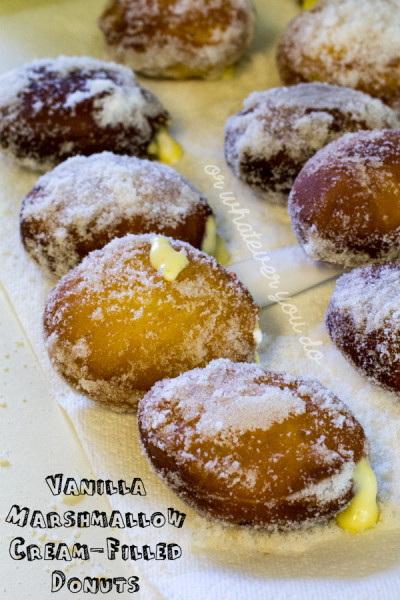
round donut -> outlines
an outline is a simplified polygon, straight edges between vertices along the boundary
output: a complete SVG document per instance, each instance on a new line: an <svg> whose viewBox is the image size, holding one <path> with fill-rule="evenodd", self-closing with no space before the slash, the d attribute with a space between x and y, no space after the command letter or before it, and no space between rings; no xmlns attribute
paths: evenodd
<svg viewBox="0 0 400 600"><path fill-rule="evenodd" d="M327 330L332 341L349 361L363 374L380 386L396 393L400 394L400 324L399 311L400 263L389 263L378 265L369 265L355 270L339 278L332 296L325 319Z"/></svg>
<svg viewBox="0 0 400 600"><path fill-rule="evenodd" d="M148 76L179 79L196 77L201 78L217 78L231 65L239 59L252 40L254 31L255 13L252 0L173 0L109 0L104 12L100 18L99 24L104 34L108 51L117 60Z"/></svg>
<svg viewBox="0 0 400 600"><path fill-rule="evenodd" d="M296 179L289 197L289 212L294 233L305 251L312 259L335 263L348 267L360 266L372 262L392 261L400 258L400 130L382 130L346 134L319 151L308 161Z"/></svg>
<svg viewBox="0 0 400 600"><path fill-rule="evenodd" d="M138 85L134 73L124 66L87 57L71 57L61 56L55 59L37 59L0 77L0 148L3 153L10 156L24 166L37 170L47 170L71 156L78 154L88 155L106 150L116 153L150 157L149 146L158 130L169 122L169 115L154 95Z"/></svg>
<svg viewBox="0 0 400 600"><path fill-rule="evenodd" d="M290 85L301 82L314 81L322 81L358 89L382 100L396 109L400 109L400 3L391 0L321 0L311 10L303 12L292 20L280 39L277 54L277 64L283 82Z"/></svg>
<svg viewBox="0 0 400 600"><path fill-rule="evenodd" d="M186 241L197 248L201 248L206 232L208 220L213 214L204 196L184 177L168 166L146 160L105 152L88 157L80 156L72 157L41 177L33 188L23 199L20 217L21 236L25 248L36 261L50 273L60 277L80 262L90 251L101 248L115 237L122 237L128 233L158 233Z"/></svg>
<svg viewBox="0 0 400 600"><path fill-rule="evenodd" d="M203 369L194 369L175 378L158 382L139 403L138 420L141 441L148 459L157 473L167 485L187 503L205 516L229 524L246 525L273 530L294 528L315 523L337 514L353 497L352 475L356 463L367 455L368 445L363 429L343 403L318 382L268 370L253 364L239 364L223 359L213 361Z"/></svg>
<svg viewBox="0 0 400 600"><path fill-rule="evenodd" d="M55 368L76 388L95 400L120 408L135 408L138 398L151 388L156 381L208 363L211 359L223 357L238 361L253 361L257 344L257 324L260 310L242 284L211 257L184 242L164 238L176 252L185 255L188 262L174 280L167 281L161 269L156 269L151 262L152 241L158 237L151 234L129 235L115 239L102 249L92 252L76 267L64 276L51 292L46 303L43 320L45 340L50 358Z"/></svg>
<svg viewBox="0 0 400 600"><path fill-rule="evenodd" d="M318 150L345 133L368 129L378 129L398 127L400 123L396 113L380 101L360 92L347 88L317 82L277 88L261 92L254 92L244 102L244 108L228 119L225 129L225 158L235 175L252 188L262 199L279 204L286 204L288 196L295 178L308 159Z"/></svg>

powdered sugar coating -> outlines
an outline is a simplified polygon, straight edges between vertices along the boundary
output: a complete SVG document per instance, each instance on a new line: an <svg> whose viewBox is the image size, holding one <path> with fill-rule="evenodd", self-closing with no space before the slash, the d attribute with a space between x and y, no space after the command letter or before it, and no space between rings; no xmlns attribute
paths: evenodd
<svg viewBox="0 0 400 600"><path fill-rule="evenodd" d="M326 325L332 341L359 370L377 384L398 394L400 393L400 317L399 302L400 280L400 263L390 263L381 265L369 265L342 276L337 282L326 316Z"/></svg>
<svg viewBox="0 0 400 600"><path fill-rule="evenodd" d="M306 164L296 179L289 197L289 212L294 232L304 250L312 259L341 264L346 267L358 266L371 262L382 262L395 260L400 257L400 129L394 130L370 131L347 134L320 150Z"/></svg>
<svg viewBox="0 0 400 600"><path fill-rule="evenodd" d="M305 163L321 148L346 133L360 130L394 128L399 126L399 120L395 112L378 100L366 94L348 88L315 82L286 87L276 88L261 92L254 92L244 102L244 108L228 119L225 128L225 156L228 164L236 175L252 188L263 198L274 203L285 204L294 180Z"/></svg>
<svg viewBox="0 0 400 600"><path fill-rule="evenodd" d="M23 165L38 170L45 170L76 154L90 154L104 150L149 157L148 146L157 130L169 121L169 115L153 94L138 85L134 73L124 66L87 57L74 57L60 56L54 59L37 59L0 77L0 146L3 152L17 160Z"/></svg>
<svg viewBox="0 0 400 600"><path fill-rule="evenodd" d="M278 49L278 66L283 82L289 84L305 81L322 81L355 88L380 98L395 108L400 109L400 3L396 0L320 0L312 10L306 11L294 18L282 36Z"/></svg>
<svg viewBox="0 0 400 600"><path fill-rule="evenodd" d="M60 277L80 262L90 251L101 248L115 237L121 237L127 233L159 233L186 241L199 248L204 236L207 217L212 214L205 197L184 177L168 166L142 159L104 152L87 157L81 156L72 157L41 177L23 200L20 218L22 238L26 249L39 264L49 272Z"/></svg>
<svg viewBox="0 0 400 600"><path fill-rule="evenodd" d="M256 327L260 310L245 287L212 258L186 243L167 238L175 250L185 252L189 263L173 281L167 281L150 263L151 234L141 235L129 235L114 240L101 250L91 252L78 266L63 277L49 295L44 312L44 333L49 354L55 368L78 389L83 391L93 399L115 406L135 408L138 398L158 380L206 364L211 360L222 356L240 361L253 361L256 347L253 332Z"/></svg>
<svg viewBox="0 0 400 600"><path fill-rule="evenodd" d="M206 516L228 523L244 524L271 529L292 529L301 525L308 525L333 515L352 497L352 475L355 464L367 453L368 447L363 430L344 404L318 382L282 373L275 373L253 364L239 364L223 359L213 361L203 369L194 369L175 378L158 382L140 402L138 414L139 429L143 446L151 463L164 482L188 503Z"/></svg>
<svg viewBox="0 0 400 600"><path fill-rule="evenodd" d="M253 0L109 0L99 24L105 36L107 48L114 59L129 65L137 71L149 76L173 78L199 77L214 78L219 77L227 67L239 59L253 38L255 18Z"/></svg>

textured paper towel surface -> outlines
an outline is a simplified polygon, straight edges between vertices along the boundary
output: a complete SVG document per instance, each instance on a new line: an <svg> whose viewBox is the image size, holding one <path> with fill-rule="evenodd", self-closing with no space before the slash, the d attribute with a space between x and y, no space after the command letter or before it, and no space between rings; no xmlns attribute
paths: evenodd
<svg viewBox="0 0 400 600"><path fill-rule="evenodd" d="M174 563L148 563L143 567L147 578L157 591L147 591L146 599L157 593L169 600L262 598L319 599L323 595L330 599L400 598L400 516L400 409L391 396L372 387L349 366L328 341L322 322L334 284L328 283L291 300L304 324L300 335L294 333L284 306L275 305L263 311L261 325L265 335L260 354L262 362L268 367L315 376L347 402L364 427L372 445L372 464L377 474L382 504L382 521L376 529L361 536L351 536L338 529L334 523L305 532L275 535L210 524L185 506L163 486L149 468L139 446L135 416L118 414L98 406L72 391L57 376L51 368L41 341L41 312L47 293L53 283L42 275L39 268L24 254L19 240L18 219L21 198L34 184L36 176L15 167L10 161L0 160L0 192L1 212L0 235L2 264L1 279L58 400L67 411L97 476L115 479L141 477L146 484L147 496L141 500L141 510L148 513L173 507L188 514L183 530L144 531L126 536L129 543L155 543L159 541L177 541L183 547L183 557ZM203 171L206 165L217 165L224 177L224 191L233 192L241 206L249 210L247 221L257 231L268 234L268 250L293 245L295 241L285 209L261 203L229 173L222 158L223 126L228 115L239 109L243 100L251 91L265 89L279 84L274 62L275 45L278 33L298 8L289 0L260 0L257 4L261 24L251 53L241 64L232 80L215 82L159 82L143 80L172 113L174 134L184 147L186 156L175 167L193 181L208 197L217 215L219 230L228 242L234 259L246 258L244 245L219 197L220 190L213 187L214 180ZM62 2L33 2L29 10L0 14L0 67L2 72L36 56L55 56L60 53L103 56L103 43L95 23L102 4L95 0L66 0ZM309 359L300 340L303 335L320 344L315 347L325 355L320 365ZM125 497L113 496L109 499L114 509L136 511L137 504Z"/></svg>

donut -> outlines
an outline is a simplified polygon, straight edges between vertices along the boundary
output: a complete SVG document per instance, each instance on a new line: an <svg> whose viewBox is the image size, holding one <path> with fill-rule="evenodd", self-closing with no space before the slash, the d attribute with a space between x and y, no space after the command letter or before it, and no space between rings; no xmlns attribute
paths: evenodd
<svg viewBox="0 0 400 600"><path fill-rule="evenodd" d="M152 467L161 478L182 500L205 516L228 524L245 525L272 530L297 528L302 525L311 525L334 515L350 502L354 494L352 476L355 465L368 454L368 444L362 427L342 402L318 382L284 373L274 372L255 364L237 363L218 358L204 368L197 368L172 379L161 380L140 400L138 412L138 420L141 442Z"/></svg>
<svg viewBox="0 0 400 600"><path fill-rule="evenodd" d="M71 57L61 56L55 59L37 59L0 77L0 150L26 167L37 170L48 170L69 157L78 154L88 155L107 150L116 153L150 157L149 148L157 132L169 122L169 115L155 96L137 83L134 73L124 66L87 57Z"/></svg>
<svg viewBox="0 0 400 600"><path fill-rule="evenodd" d="M23 199L20 220L21 237L26 251L49 273L61 277L80 262L89 252L101 248L115 237L122 237L128 233L158 233L186 241L200 249L206 238L209 222L213 214L204 196L185 178L169 167L149 160L103 152L89 157L77 156L68 159L40 178L34 187Z"/></svg>
<svg viewBox="0 0 400 600"><path fill-rule="evenodd" d="M252 40L254 31L255 13L252 0L173 0L109 0L99 22L100 27L104 34L107 50L114 59L128 65L147 76L178 79L189 78L218 78L231 65L239 59Z"/></svg>
<svg viewBox="0 0 400 600"><path fill-rule="evenodd" d="M244 108L228 119L225 129L225 159L236 176L253 189L261 198L277 204L286 204L294 180L305 163L321 148L347 132L353 132L363 129L374 129L393 128L399 126L399 120L395 112L378 100L363 93L347 88L317 82L277 88L251 94L244 102Z"/></svg>
<svg viewBox="0 0 400 600"><path fill-rule="evenodd" d="M322 81L358 89L382 100L396 109L400 108L400 4L395 0L320 0L312 9L301 13L291 21L281 37L277 52L277 63L282 82L289 85L308 81Z"/></svg>
<svg viewBox="0 0 400 600"><path fill-rule="evenodd" d="M325 318L327 330L332 341L349 361L364 375L383 388L399 394L400 390L400 326L399 311L400 263L394 263L366 265L342 276L337 281Z"/></svg>
<svg viewBox="0 0 400 600"><path fill-rule="evenodd" d="M362 131L347 134L317 152L305 165L296 179L289 197L288 207L294 233L307 255L313 259L342 265L346 267L356 267L372 262L392 261L400 258L400 130Z"/></svg>
<svg viewBox="0 0 400 600"><path fill-rule="evenodd" d="M122 238L116 238L100 250L93 251L76 267L64 276L52 290L46 302L43 319L44 338L53 367L75 388L93 399L120 409L135 409L138 400L156 381L208 363L211 359L223 357L238 361L254 361L258 340L257 324L260 310L245 287L213 258L184 242L152 234L135 235L129 234Z"/></svg>

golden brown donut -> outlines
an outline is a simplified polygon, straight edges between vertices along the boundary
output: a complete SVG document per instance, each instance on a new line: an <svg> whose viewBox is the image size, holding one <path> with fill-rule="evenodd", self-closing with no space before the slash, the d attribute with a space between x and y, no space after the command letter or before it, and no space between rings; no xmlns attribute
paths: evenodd
<svg viewBox="0 0 400 600"><path fill-rule="evenodd" d="M20 217L21 235L25 248L36 261L50 273L60 277L80 262L90 251L101 248L114 238L123 236L128 233L158 233L188 242L200 249L206 233L207 220L213 214L204 195L184 177L168 166L142 159L104 152L87 157L81 156L72 157L41 177L33 188L23 199Z"/></svg>
<svg viewBox="0 0 400 600"><path fill-rule="evenodd" d="M294 528L315 523L337 514L354 497L352 475L356 463L368 454L368 445L363 429L344 404L318 382L284 373L273 372L253 364L236 364L220 358L203 369L194 369L174 379L166 379L157 383L139 403L138 420L141 441L150 463L165 483L186 502L205 516L228 524L247 525L273 530Z"/></svg>
<svg viewBox="0 0 400 600"><path fill-rule="evenodd" d="M396 393L400 394L400 329L399 310L400 266L398 262L379 265L370 265L357 269L339 278L332 296L325 319L327 329L331 339L349 361L363 374L380 386Z"/></svg>
<svg viewBox="0 0 400 600"><path fill-rule="evenodd" d="M186 255L188 263L173 281L166 281L163 272L152 265L150 258L153 234L129 235L117 238L100 250L92 252L76 267L61 279L47 299L43 319L45 340L50 358L55 368L76 388L95 400L120 408L135 408L138 399L159 379L175 376L194 367L204 365L214 358L224 357L239 361L253 361L257 344L256 328L260 309L253 301L247 289L230 273L209 256L186 243L168 238L173 249Z"/></svg>
<svg viewBox="0 0 400 600"><path fill-rule="evenodd" d="M244 108L228 119L225 129L225 155L227 162L237 177L252 188L261 198L274 203L285 204L295 178L305 163L321 148L346 133L361 130L391 128L398 127L400 123L396 113L380 101L353 89L316 82L276 88L265 91L252 93L244 102Z"/></svg>
<svg viewBox="0 0 400 600"><path fill-rule="evenodd" d="M106 150L117 153L150 157L149 146L158 130L169 121L169 115L155 96L137 83L134 73L129 69L120 65L87 57L71 57L61 56L55 59L37 59L0 77L0 150L23 165L36 170L47 170L71 156L78 154L88 155Z"/></svg>
<svg viewBox="0 0 400 600"><path fill-rule="evenodd" d="M173 0L109 0L103 13L99 20L99 24L105 36L107 49L115 59L148 76L179 79L192 77L211 78L219 77L226 68L238 60L252 40L254 28L255 14L252 0Z"/></svg>
<svg viewBox="0 0 400 600"><path fill-rule="evenodd" d="M310 81L321 81L355 88L381 99L396 109L400 108L400 4L395 0L320 0L311 10L303 12L293 19L281 37L277 53L278 68L283 82L289 84Z"/></svg>
<svg viewBox="0 0 400 600"><path fill-rule="evenodd" d="M360 266L370 262L392 261L400 258L400 130L369 131L347 134L316 153L306 164L296 179L289 198L289 211L293 229L299 242L307 254L313 259L340 264L346 267Z"/></svg>

